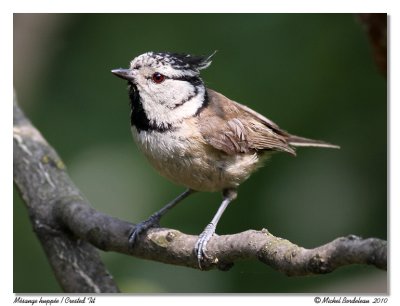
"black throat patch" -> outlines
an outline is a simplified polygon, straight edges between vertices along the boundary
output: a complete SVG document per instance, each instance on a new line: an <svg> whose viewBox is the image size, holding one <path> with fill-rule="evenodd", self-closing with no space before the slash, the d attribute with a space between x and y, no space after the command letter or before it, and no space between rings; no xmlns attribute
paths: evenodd
<svg viewBox="0 0 400 306"><path fill-rule="evenodd" d="M143 107L142 103L137 87L133 83L128 83L129 87L129 95L131 112L130 119L131 126L135 126L138 132L143 131L152 131L165 132L171 129L171 125L169 124L161 126L151 122L148 117Z"/></svg>

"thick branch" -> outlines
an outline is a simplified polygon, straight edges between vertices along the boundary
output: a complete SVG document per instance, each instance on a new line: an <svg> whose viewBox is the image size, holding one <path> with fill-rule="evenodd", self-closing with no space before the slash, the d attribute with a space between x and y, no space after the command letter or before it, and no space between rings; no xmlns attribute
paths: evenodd
<svg viewBox="0 0 400 306"><path fill-rule="evenodd" d="M79 191L73 184L66 173L64 164L53 149L49 145L39 132L32 126L18 106L14 95L14 114L13 135L14 143L13 150L14 158L13 163L14 181L27 206L33 227L43 247L58 281L65 292L118 292L118 288L102 262L96 249L86 241L78 238L63 228L55 217L54 210L55 204L60 198L73 197L81 197Z"/></svg>
<svg viewBox="0 0 400 306"><path fill-rule="evenodd" d="M223 270L229 269L233 263L239 260L258 260L288 275L306 275L328 273L342 266L353 264L368 264L386 270L387 254L387 242L376 238L362 239L352 235L335 239L334 241L314 249L306 249L298 246L287 240L274 236L266 230L259 231L249 230L238 234L212 237L207 247L210 259L205 269L217 268ZM147 234L142 236L135 248L130 247L127 240L128 235L133 225L127 222L100 213L89 207L85 201L68 199L58 202L56 212L60 219L80 237L89 241L94 245L106 251L114 251L170 264L199 268L193 249L198 237L185 234L173 229L159 228L150 229Z"/></svg>
<svg viewBox="0 0 400 306"><path fill-rule="evenodd" d="M107 273L96 252L86 241L105 251L114 251L170 264L199 268L193 249L198 236L185 235L177 230L161 228L150 229L146 235L142 235L133 249L128 243L128 235L134 225L101 213L94 210L67 176L64 165L54 151L24 116L14 103L14 179L28 207L32 221L60 282L64 281L62 277L67 269L69 279L79 279L81 270L88 278L81 277L82 286L89 286L87 283L104 284L100 291L117 290ZM354 264L369 264L381 269L386 269L387 253L387 242L374 238L364 239L354 236L339 238L325 245L312 249L302 248L284 239L276 237L264 230L260 231L249 230L238 234L212 237L207 247L210 261L202 268L228 270L237 260L258 260L288 275L305 275L327 273L345 265ZM69 286L69 280L64 287L68 292L77 289ZM80 286L77 291L82 291Z"/></svg>

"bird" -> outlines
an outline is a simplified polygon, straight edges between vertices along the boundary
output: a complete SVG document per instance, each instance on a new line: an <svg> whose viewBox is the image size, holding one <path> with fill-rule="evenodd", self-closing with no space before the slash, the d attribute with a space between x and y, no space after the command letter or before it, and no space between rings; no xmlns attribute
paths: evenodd
<svg viewBox="0 0 400 306"><path fill-rule="evenodd" d="M200 71L209 67L216 52L206 56L181 53L149 51L138 56L131 61L128 69L121 68L110 70L114 75L127 81L130 106L130 120L133 137L138 147L150 163L160 174L176 184L186 187L185 191L147 219L133 226L128 239L130 244L134 246L140 235L152 227L158 227L161 217L183 200L195 192L222 192L222 201L216 213L199 236L193 250L200 268L207 257L207 244L215 233L217 225L226 208L237 196L237 188L275 152L283 152L296 156L295 147L309 147L340 148L327 142L293 135L282 129L274 122L247 106L234 101L220 93L207 87L200 76Z"/></svg>

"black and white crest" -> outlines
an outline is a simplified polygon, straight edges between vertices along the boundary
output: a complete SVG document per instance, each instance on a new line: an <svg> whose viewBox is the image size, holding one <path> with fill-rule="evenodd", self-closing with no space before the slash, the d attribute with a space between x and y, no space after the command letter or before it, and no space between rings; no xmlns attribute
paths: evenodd
<svg viewBox="0 0 400 306"><path fill-rule="evenodd" d="M162 58L165 62L170 64L174 69L183 70L188 70L188 69L196 71L207 68L212 63L211 59L216 52L216 51L210 55L206 56L196 56L188 54L175 53L161 52L154 53L155 58Z"/></svg>
<svg viewBox="0 0 400 306"><path fill-rule="evenodd" d="M162 52L148 52L137 57L131 63L131 69L139 69L145 66L152 67L156 69L161 68L166 75L183 74L188 75L195 76L199 75L201 69L205 69L210 66L213 57L216 51L210 55L206 56L198 56L187 54L178 53Z"/></svg>

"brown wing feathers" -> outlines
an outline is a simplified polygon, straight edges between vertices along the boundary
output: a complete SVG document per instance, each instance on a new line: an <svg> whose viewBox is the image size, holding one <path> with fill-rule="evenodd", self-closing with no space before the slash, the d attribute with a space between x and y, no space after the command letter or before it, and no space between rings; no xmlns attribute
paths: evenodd
<svg viewBox="0 0 400 306"><path fill-rule="evenodd" d="M253 152L267 150L287 152L296 156L293 146L308 146L334 148L340 147L325 142L292 135L281 129L275 123L251 109L243 105L233 101L218 93L212 90L207 89L209 100L209 104L200 115L203 119L199 121L200 127L200 131L205 141L216 149L221 150L229 154Z"/></svg>
<svg viewBox="0 0 400 306"><path fill-rule="evenodd" d="M241 107L241 105L233 102L224 96L211 90L208 90L209 106L200 114L201 118L200 123L200 131L205 141L217 149L225 152L229 154L242 153L246 153L264 150L272 150L288 152L295 155L295 151L288 143L286 139L287 133L280 130L277 125L246 107Z"/></svg>

